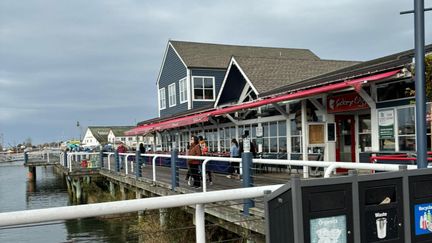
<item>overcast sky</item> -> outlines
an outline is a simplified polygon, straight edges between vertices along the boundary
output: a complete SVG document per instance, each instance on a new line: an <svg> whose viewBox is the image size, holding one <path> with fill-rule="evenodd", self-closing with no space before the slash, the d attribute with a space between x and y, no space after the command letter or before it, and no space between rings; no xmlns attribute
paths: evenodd
<svg viewBox="0 0 432 243"><path fill-rule="evenodd" d="M31 138L34 144L64 140L79 136L80 132L76 125L77 120L84 127L91 125L133 125L137 122L157 116L157 93L155 84L168 39L202 42L298 48L309 48L323 59L366 60L413 48L413 16L399 15L400 11L413 9L413 0L316 0L302 1L286 0L202 1L78 0L0 0L0 130L6 146L21 143L27 138ZM426 43L432 43L432 13L426 12ZM432 2L425 0L427 8Z"/></svg>

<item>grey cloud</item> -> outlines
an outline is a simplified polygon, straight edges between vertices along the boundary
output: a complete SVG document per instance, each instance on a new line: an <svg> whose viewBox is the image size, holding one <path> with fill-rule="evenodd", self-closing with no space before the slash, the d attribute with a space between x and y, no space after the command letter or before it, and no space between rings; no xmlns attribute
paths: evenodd
<svg viewBox="0 0 432 243"><path fill-rule="evenodd" d="M128 124L155 117L157 113L156 88L155 83L168 39L232 44L309 48L324 59L366 60L413 47L413 17L398 15L401 10L412 9L412 2L385 0L363 1L349 0L310 1L278 0L266 1L250 0L230 1L146 1L126 0L122 1L106 0L90 1L40 0L17 1L13 0L0 0L0 133L4 133L7 141L19 141L31 136L35 142L51 141L76 136L76 120L80 121L83 125ZM432 42L432 28L427 25L426 42ZM430 20L430 13L425 17Z"/></svg>

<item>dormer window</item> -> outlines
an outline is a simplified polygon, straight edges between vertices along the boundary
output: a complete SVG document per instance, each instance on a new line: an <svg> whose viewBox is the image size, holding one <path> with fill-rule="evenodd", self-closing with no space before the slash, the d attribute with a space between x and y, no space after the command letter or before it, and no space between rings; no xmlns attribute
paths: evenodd
<svg viewBox="0 0 432 243"><path fill-rule="evenodd" d="M193 97L195 101L214 101L215 99L215 78L213 77L195 76L192 78L193 82Z"/></svg>

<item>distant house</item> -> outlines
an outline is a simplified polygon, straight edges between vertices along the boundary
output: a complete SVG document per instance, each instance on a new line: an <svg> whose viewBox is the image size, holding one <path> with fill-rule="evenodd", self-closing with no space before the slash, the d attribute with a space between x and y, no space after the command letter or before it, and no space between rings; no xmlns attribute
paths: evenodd
<svg viewBox="0 0 432 243"><path fill-rule="evenodd" d="M85 147L95 147L109 143L108 142L108 136L111 129L111 127L103 126L89 126L81 143Z"/></svg>
<svg viewBox="0 0 432 243"><path fill-rule="evenodd" d="M101 145L110 144L117 144L121 142L125 144L126 146L131 147L136 147L137 143L142 143L146 145L153 144L153 137L133 136L127 136L123 133L135 127L133 126L89 126L83 139L81 143L84 147L96 147Z"/></svg>
<svg viewBox="0 0 432 243"><path fill-rule="evenodd" d="M137 142L137 137L135 136L128 136L124 135L124 132L129 130L133 127L131 126L119 126L115 127L112 127L109 132L108 137L108 143L115 144L119 143L120 142L124 143L126 146L131 147L135 147ZM142 136L140 136L138 140L142 140Z"/></svg>

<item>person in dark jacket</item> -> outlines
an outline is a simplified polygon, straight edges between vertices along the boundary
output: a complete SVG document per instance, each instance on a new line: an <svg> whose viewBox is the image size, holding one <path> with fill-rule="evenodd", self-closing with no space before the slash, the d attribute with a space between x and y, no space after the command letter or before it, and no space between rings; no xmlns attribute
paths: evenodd
<svg viewBox="0 0 432 243"><path fill-rule="evenodd" d="M202 163L198 160L192 159L188 159L188 163L190 167L190 172L193 179L193 187L198 188L202 185L201 184L199 172L199 165ZM190 156L200 156L202 155L201 150L201 146L200 148L198 137L194 136L192 136L190 140L190 148L188 152L189 157Z"/></svg>

